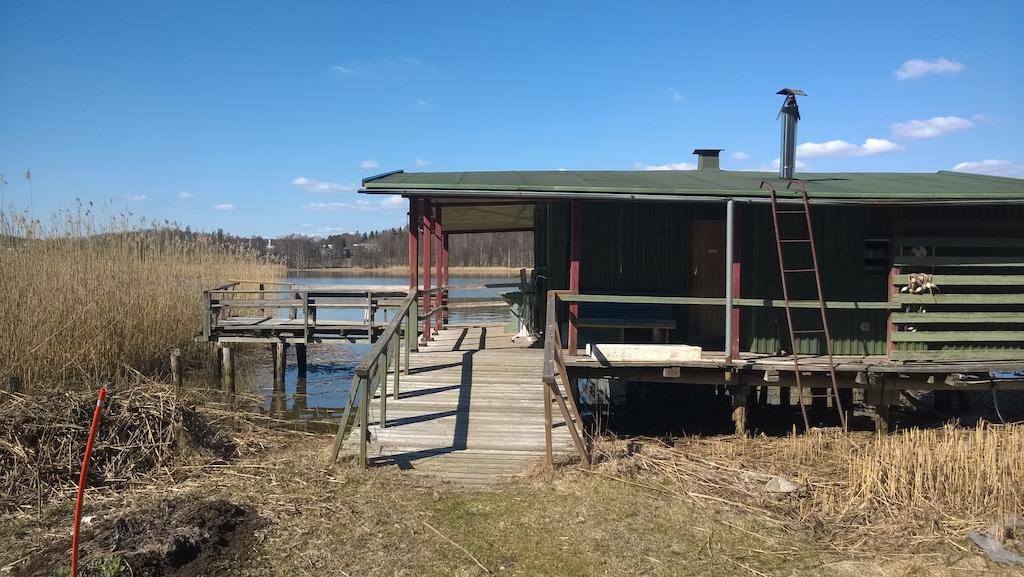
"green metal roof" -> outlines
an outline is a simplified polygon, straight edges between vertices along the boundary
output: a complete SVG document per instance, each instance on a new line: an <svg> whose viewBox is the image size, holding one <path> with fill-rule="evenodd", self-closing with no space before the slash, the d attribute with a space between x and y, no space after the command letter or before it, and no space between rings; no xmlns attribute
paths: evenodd
<svg viewBox="0 0 1024 577"><path fill-rule="evenodd" d="M672 197L767 197L767 191L759 186L764 179L776 182L776 188L785 188L785 180L780 184L775 173L736 171L698 170L674 171L529 171L389 173L364 180L361 192L418 195L439 194L489 198L508 197L556 197L568 194L593 195L650 195ZM811 198L869 202L926 202L934 200L995 201L1024 201L1024 179L1020 179L942 171L935 173L809 173L796 175L805 183Z"/></svg>

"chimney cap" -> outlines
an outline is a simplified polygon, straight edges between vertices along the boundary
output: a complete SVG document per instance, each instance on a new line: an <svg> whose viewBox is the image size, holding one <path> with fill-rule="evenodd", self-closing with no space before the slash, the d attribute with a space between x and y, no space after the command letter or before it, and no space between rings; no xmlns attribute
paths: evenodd
<svg viewBox="0 0 1024 577"><path fill-rule="evenodd" d="M692 154L700 156L705 156L718 157L719 155L724 149L715 149L709 148L705 149L699 148L693 150Z"/></svg>
<svg viewBox="0 0 1024 577"><path fill-rule="evenodd" d="M777 92L778 95L795 96L806 96L805 92L799 89L784 88Z"/></svg>

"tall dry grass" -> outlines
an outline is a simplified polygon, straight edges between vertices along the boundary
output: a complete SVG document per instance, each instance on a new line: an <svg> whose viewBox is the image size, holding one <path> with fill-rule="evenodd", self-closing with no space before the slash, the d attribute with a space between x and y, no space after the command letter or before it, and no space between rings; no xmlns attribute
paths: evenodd
<svg viewBox="0 0 1024 577"><path fill-rule="evenodd" d="M652 440L632 441L632 448L622 442L598 445L608 458L596 471L673 494L701 506L732 505L777 526L801 525L812 528L836 548L858 550L866 545L876 551L942 544L961 550L967 530L1001 525L1012 517L1024 517L1024 424L998 425L982 423L971 429L949 425L935 429L910 429L888 436L826 432L782 438L684 438L669 446ZM806 489L786 494L774 494L766 490L766 483L778 475L795 481Z"/></svg>
<svg viewBox="0 0 1024 577"><path fill-rule="evenodd" d="M79 205L73 209L56 212L48 224L29 220L24 214L0 213L0 317L4 325L0 331L0 381L6 383L11 376L20 378L26 386L40 390L62 385L89 384L122 377L129 367L150 375L166 366L170 350L180 347L187 358L196 358L201 348L191 340L201 327L201 291L234 278L275 280L284 276L286 270L245 248L219 243L215 237L182 231L172 224L138 220L127 214L98 216L89 205Z"/></svg>

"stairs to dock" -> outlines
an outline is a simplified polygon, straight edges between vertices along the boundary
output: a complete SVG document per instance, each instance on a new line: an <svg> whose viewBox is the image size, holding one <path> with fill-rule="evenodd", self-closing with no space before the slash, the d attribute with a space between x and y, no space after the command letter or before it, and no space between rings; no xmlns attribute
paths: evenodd
<svg viewBox="0 0 1024 577"><path fill-rule="evenodd" d="M404 470L435 475L463 485L488 485L523 474L532 463L541 463L545 452L544 391L542 383L543 349L516 342L497 325L470 325L445 328L409 357L409 374L401 374L399 399L392 398L394 374L389 375L386 426L381 426L379 394L371 402L368 456L372 464L393 464ZM572 440L563 422L558 419L552 432L555 454L573 454ZM346 444L353 448L360 431L356 428Z"/></svg>

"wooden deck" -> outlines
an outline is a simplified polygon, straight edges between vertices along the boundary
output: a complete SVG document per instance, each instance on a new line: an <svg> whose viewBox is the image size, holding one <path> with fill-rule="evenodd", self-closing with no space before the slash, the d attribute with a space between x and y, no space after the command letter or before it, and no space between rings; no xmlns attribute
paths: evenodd
<svg viewBox="0 0 1024 577"><path fill-rule="evenodd" d="M369 455L371 464L395 464L401 469L437 475L454 482L471 485L487 485L522 474L531 464L541 462L545 448L545 435L542 378L543 348L528 348L525 342L513 342L511 336L503 333L500 325L450 326L440 331L432 341L410 355L409 375L400 375L400 396L396 401L392 396L394 374L390 375L386 405L386 428L379 423L380 398L375 398L371 406ZM568 454L574 451L568 430L561 419L556 419L553 434L554 449L557 454ZM360 431L356 428L345 443L346 449L354 450Z"/></svg>

